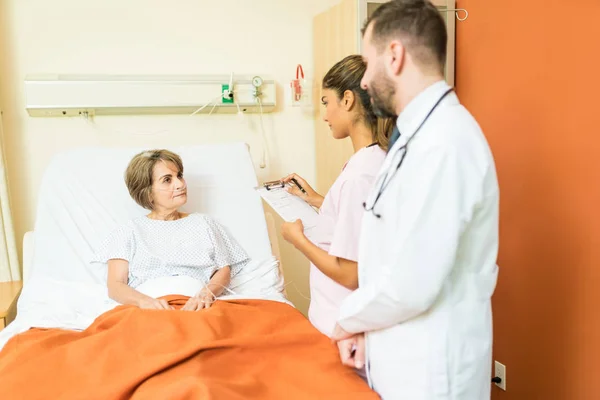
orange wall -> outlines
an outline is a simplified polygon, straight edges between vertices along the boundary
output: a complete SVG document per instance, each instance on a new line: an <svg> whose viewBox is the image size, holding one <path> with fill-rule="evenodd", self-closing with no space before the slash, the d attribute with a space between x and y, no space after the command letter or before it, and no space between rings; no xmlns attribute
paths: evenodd
<svg viewBox="0 0 600 400"><path fill-rule="evenodd" d="M499 282L493 299L494 323L494 358L507 366L507 392L493 388L493 400L587 400L600 399L600 300L600 0L507 0L502 2L487 0L459 0L458 5L469 10L469 18L463 22L457 21L457 91L462 101L477 118L489 140L497 163L501 192Z"/></svg>

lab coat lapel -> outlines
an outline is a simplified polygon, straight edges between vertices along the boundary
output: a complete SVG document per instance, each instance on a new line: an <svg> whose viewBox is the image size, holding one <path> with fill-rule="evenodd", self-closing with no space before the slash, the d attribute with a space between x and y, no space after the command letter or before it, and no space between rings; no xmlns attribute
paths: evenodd
<svg viewBox="0 0 600 400"><path fill-rule="evenodd" d="M415 97L404 109L397 118L396 127L400 133L400 137L390 150L395 150L406 145L406 144L414 135L419 126L427 116L436 103L451 87L444 81L440 81L431 85ZM452 94L446 97L438 107L442 106Z"/></svg>
<svg viewBox="0 0 600 400"><path fill-rule="evenodd" d="M440 98L450 87L445 81L440 81L431 85L413 99L397 118L396 125L391 136L387 155L381 168L377 178L365 203L367 210L371 208L382 188L395 175L393 171L396 167L406 149L407 142L411 139L418 127L423 121L435 104ZM438 108L451 99L457 100L455 93L451 93L445 98L444 98Z"/></svg>

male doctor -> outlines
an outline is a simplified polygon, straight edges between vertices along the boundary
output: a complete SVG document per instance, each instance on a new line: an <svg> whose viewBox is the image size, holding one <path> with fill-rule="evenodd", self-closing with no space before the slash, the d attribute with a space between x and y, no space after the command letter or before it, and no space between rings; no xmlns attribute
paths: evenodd
<svg viewBox="0 0 600 400"><path fill-rule="evenodd" d="M490 399L492 335L491 299L497 280L498 219L499 191L493 158L481 129L444 80L447 36L444 20L434 5L427 0L394 0L379 7L367 23L363 32L363 56L368 65L362 83L382 117L397 116L397 128L379 176L365 204L359 254L359 288L346 298L342 306L334 335L344 364L360 368L366 360L368 378L373 388L385 399L434 400L481 400Z"/></svg>

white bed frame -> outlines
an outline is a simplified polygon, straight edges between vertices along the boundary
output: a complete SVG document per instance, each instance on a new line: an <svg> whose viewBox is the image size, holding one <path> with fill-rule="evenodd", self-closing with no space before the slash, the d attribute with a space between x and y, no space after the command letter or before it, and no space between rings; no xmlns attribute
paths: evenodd
<svg viewBox="0 0 600 400"><path fill-rule="evenodd" d="M283 267L280 254L279 241L273 216L270 212L265 211L265 216L267 227L272 253L279 261L279 272L281 277L285 280L283 269ZM26 282L31 271L34 243L34 231L29 231L25 233L23 240L23 282ZM284 289L284 295L288 296Z"/></svg>
<svg viewBox="0 0 600 400"><path fill-rule="evenodd" d="M23 279L22 277L23 282L26 282L30 274L33 255L34 243L34 231L29 231L25 233L23 240L23 250L22 248L23 254Z"/></svg>

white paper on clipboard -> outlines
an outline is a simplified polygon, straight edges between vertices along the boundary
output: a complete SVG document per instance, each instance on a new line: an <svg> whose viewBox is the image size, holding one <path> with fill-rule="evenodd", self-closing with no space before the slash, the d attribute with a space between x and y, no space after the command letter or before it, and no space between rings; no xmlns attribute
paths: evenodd
<svg viewBox="0 0 600 400"><path fill-rule="evenodd" d="M298 219L302 221L304 228L304 233L307 238L313 240L318 218L318 212L302 199L287 192L286 188L278 187L271 187L268 189L263 186L255 188L261 196L286 222L293 222Z"/></svg>

